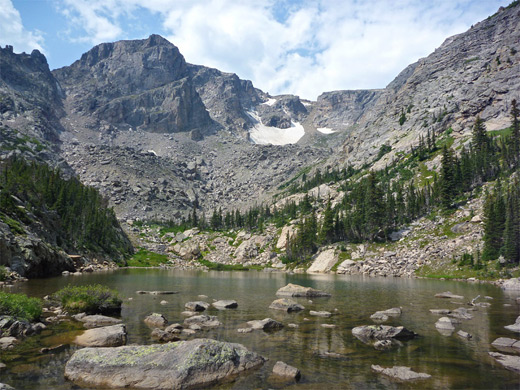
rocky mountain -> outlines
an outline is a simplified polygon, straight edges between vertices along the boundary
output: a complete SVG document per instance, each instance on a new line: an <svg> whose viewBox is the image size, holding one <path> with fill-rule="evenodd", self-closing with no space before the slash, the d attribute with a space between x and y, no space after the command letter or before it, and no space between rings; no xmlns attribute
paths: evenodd
<svg viewBox="0 0 520 390"><path fill-rule="evenodd" d="M177 47L156 34L146 39L102 44L91 49L72 65L49 72L45 59L40 53L15 54L8 48L0 50L2 69L0 124L11 141L3 145L3 154L55 151L41 158L70 167L82 181L99 189L109 200L120 219L178 218L186 215L195 207L209 215L214 208L228 209L271 199L281 184L312 167L359 165L373 160L384 143L392 149L374 167L382 167L406 151L430 130L439 134L451 127L456 142L465 142L476 114L484 119L489 130L507 128L510 101L519 95L519 6L511 6L472 27L468 32L447 39L433 54L407 67L385 89L325 92L314 103L292 95L270 96L234 74L187 63Z"/></svg>

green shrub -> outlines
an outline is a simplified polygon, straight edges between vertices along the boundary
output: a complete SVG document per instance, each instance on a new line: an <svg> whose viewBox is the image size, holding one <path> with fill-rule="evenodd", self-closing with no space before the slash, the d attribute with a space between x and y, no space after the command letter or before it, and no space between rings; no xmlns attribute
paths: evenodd
<svg viewBox="0 0 520 390"><path fill-rule="evenodd" d="M128 267L157 267L168 262L169 259L167 255L160 254L146 250L147 249L140 248L138 252L137 252L126 262Z"/></svg>
<svg viewBox="0 0 520 390"><path fill-rule="evenodd" d="M4 315L11 316L19 320L34 321L40 318L42 311L42 303L40 299L27 297L25 294L8 293L0 292L0 315Z"/></svg>
<svg viewBox="0 0 520 390"><path fill-rule="evenodd" d="M7 270L5 266L0 266L0 281L5 281L7 278Z"/></svg>
<svg viewBox="0 0 520 390"><path fill-rule="evenodd" d="M88 314L111 314L120 312L122 302L118 295L117 291L111 289L105 286L97 285L75 286L70 285L53 294L53 298L61 303L63 309L70 313L77 313L84 312Z"/></svg>

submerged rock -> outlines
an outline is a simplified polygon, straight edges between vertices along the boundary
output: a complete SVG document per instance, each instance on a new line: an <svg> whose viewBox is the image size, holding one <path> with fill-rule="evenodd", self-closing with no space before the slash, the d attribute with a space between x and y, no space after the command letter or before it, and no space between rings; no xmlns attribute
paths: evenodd
<svg viewBox="0 0 520 390"><path fill-rule="evenodd" d="M376 340L389 340L387 339L406 340L411 339L417 336L417 334L403 327L404 326L395 327L383 325L366 325L353 328L351 333L358 339L365 343Z"/></svg>
<svg viewBox="0 0 520 390"><path fill-rule="evenodd" d="M393 308L382 311L378 311L371 315L370 318L375 321L384 322L388 320L389 316L391 316L395 317L400 316L402 312L401 308L397 307Z"/></svg>
<svg viewBox="0 0 520 390"><path fill-rule="evenodd" d="M435 297L439 298L454 299L464 299L464 297L459 295L456 295L450 292L451 291L446 291L446 292L435 294Z"/></svg>
<svg viewBox="0 0 520 390"><path fill-rule="evenodd" d="M289 284L279 289L275 294L280 296L299 297L327 297L331 296L330 294L319 290L314 289L310 287L306 287L290 283Z"/></svg>
<svg viewBox="0 0 520 390"><path fill-rule="evenodd" d="M90 347L117 347L126 344L127 338L126 326L122 324L90 329L86 331L82 334L76 337L75 343L81 346Z"/></svg>
<svg viewBox="0 0 520 390"><path fill-rule="evenodd" d="M510 371L520 372L520 356L515 356L507 355L495 352L489 352L489 355L493 357L495 360L501 364L507 369L512 370Z"/></svg>
<svg viewBox="0 0 520 390"><path fill-rule="evenodd" d="M301 374L300 370L281 361L277 361L273 368L273 374L277 375L278 376L284 378L292 379L297 381L301 378Z"/></svg>
<svg viewBox="0 0 520 390"><path fill-rule="evenodd" d="M462 338L468 339L468 340L472 338L472 335L464 331L460 330L457 333L458 336Z"/></svg>
<svg viewBox="0 0 520 390"><path fill-rule="evenodd" d="M191 325L196 324L202 327L217 327L221 325L221 323L216 316L200 315L196 315L198 316L193 316L188 318L184 320L184 324L188 326L188 327Z"/></svg>
<svg viewBox="0 0 520 390"><path fill-rule="evenodd" d="M87 348L76 351L66 365L65 370L65 378L83 386L113 388L129 387L143 389L163 390L172 389L191 389L214 384L230 379L241 372L261 366L265 362L264 358L257 354L249 351L240 344L228 343L207 339L196 339L194 340L144 346L127 346L115 348Z"/></svg>
<svg viewBox="0 0 520 390"><path fill-rule="evenodd" d="M272 309L276 310L280 310L288 312L300 311L305 309L305 307L299 304L293 300L286 298L282 298L274 301L270 304L269 308Z"/></svg>
<svg viewBox="0 0 520 390"><path fill-rule="evenodd" d="M410 367L401 366L397 366L385 368L378 365L372 365L371 368L375 371L382 374L389 376L393 378L405 381L421 379L427 379L431 377L431 375L424 373L419 373L412 371Z"/></svg>

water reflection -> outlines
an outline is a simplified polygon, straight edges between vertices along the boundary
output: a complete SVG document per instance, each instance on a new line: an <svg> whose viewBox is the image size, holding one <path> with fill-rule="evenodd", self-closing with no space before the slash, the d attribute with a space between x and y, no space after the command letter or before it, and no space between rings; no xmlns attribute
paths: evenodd
<svg viewBox="0 0 520 390"><path fill-rule="evenodd" d="M281 360L300 369L303 375L301 383L291 385L291 389L315 389L325 386L329 389L417 388L417 384L398 384L370 371L372 363L383 366L408 365L415 371L429 373L433 378L420 383L424 389L443 388L518 388L520 381L517 375L505 370L489 357L490 343L498 336L515 337L502 327L514 322L519 310L512 296L505 295L495 286L446 281L325 275L310 275L255 272L199 272L133 269L87 275L35 280L16 286L15 290L42 297L68 284L100 283L117 289L125 301L121 315L129 333L129 343L151 343L150 330L143 322L144 317L153 312L163 313L170 323L183 322L184 303L199 299L199 294L208 295L207 302L223 299L235 299L240 306L236 309L224 310L208 309L209 314L217 316L224 326L200 332L197 336L241 343L270 359L263 368L230 384L220 386L224 389L286 388L286 384L273 381L269 374L276 361ZM70 342L78 332L62 325L51 333L35 338L22 350L7 356L8 370L0 372L0 381L25 389L73 389L71 385L63 380L63 366L75 347L59 354L42 356L37 352L42 345L48 346ZM421 336L388 351L378 351L353 337L351 331L353 327L373 323L368 317L376 311L402 306L403 314L384 323L393 326L403 325ZM470 341L454 335L448 337L440 335L434 325L440 316L429 313L429 309L455 309L464 305L477 295L494 297L489 308L478 308L472 320L463 321L456 327L474 335ZM288 283L295 283L327 291L333 295L329 298L295 299L306 308L303 312L289 314L267 308L276 297L274 292ZM269 334L260 331L244 334L236 332L237 328L246 327L246 321L270 317L286 324L285 329ZM180 294L164 296L137 295L136 290L176 290ZM447 291L466 297L463 301L434 298L435 293ZM329 318L309 316L309 310L325 310L335 314ZM336 324L335 329L322 328L323 323ZM289 328L288 323L298 324L299 328ZM169 303L161 305L163 299Z"/></svg>

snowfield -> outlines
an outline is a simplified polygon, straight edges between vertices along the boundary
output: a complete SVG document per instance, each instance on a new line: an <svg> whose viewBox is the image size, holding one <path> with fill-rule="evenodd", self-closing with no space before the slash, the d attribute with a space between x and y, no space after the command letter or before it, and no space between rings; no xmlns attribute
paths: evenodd
<svg viewBox="0 0 520 390"><path fill-rule="evenodd" d="M277 99L271 98L266 102L260 103L262 104L270 106L272 106L276 103Z"/></svg>
<svg viewBox="0 0 520 390"><path fill-rule="evenodd" d="M303 126L298 122L291 121L291 127L286 129L282 129L275 127L266 126L262 124L260 119L256 112L252 111L247 112L256 123L255 126L249 131L250 139L256 144L260 144L267 145L265 144L280 145L293 144L298 142L302 138L305 133Z"/></svg>
<svg viewBox="0 0 520 390"><path fill-rule="evenodd" d="M332 134L336 132L336 131L333 130L329 128L324 127L322 128L317 128L317 131L323 134Z"/></svg>

